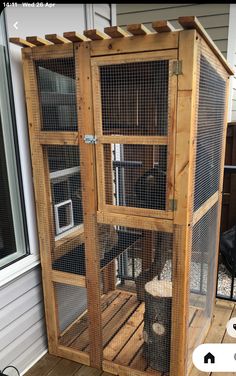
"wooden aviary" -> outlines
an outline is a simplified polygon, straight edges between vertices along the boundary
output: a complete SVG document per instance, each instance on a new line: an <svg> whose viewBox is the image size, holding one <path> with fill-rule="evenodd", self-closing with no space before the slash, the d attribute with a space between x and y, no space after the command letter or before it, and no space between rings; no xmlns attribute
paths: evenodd
<svg viewBox="0 0 236 376"><path fill-rule="evenodd" d="M82 34L68 30L61 36L56 34L9 39L22 48L24 78L41 257L49 352L114 374L142 376L149 374L160 376L166 371L172 376L187 376L192 366L191 356L194 348L203 342L211 322L215 296L217 258L227 117L228 81L233 72L223 56L195 17L180 17L181 29L177 30L166 20L153 22L151 30L141 24L128 25L126 31L116 25L104 30L87 30Z"/></svg>

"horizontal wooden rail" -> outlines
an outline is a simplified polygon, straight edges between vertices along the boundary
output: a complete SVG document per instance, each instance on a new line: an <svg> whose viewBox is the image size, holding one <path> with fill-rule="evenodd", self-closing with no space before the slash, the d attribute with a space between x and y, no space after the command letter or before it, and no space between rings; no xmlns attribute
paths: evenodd
<svg viewBox="0 0 236 376"><path fill-rule="evenodd" d="M90 366L90 358L89 354L84 352L85 351L80 351L76 349L73 349L73 348L60 345L57 348L56 354L53 354L60 357L64 357L65 358L85 365Z"/></svg>
<svg viewBox="0 0 236 376"><path fill-rule="evenodd" d="M219 197L219 193L218 191L210 197L201 207L194 212L193 217L193 225L194 225L205 215L208 210L210 210L213 205L218 201Z"/></svg>
<svg viewBox="0 0 236 376"><path fill-rule="evenodd" d="M164 219L172 219L173 217L173 211L160 210L143 208L132 207L124 206L118 206L109 204L105 204L102 208L98 208L102 211L110 213L119 214L124 214L134 216L134 217L139 216L145 218L153 218L158 219L161 221Z"/></svg>
<svg viewBox="0 0 236 376"><path fill-rule="evenodd" d="M52 281L54 282L61 283L69 285L84 287L86 287L86 280L85 276L64 272L59 271L55 270L52 270Z"/></svg>
<svg viewBox="0 0 236 376"><path fill-rule="evenodd" d="M54 256L54 260L60 257L79 245L84 242L84 227L82 226L80 227L74 231L72 231L68 234L57 240L55 240L55 246L53 254Z"/></svg>
<svg viewBox="0 0 236 376"><path fill-rule="evenodd" d="M103 212L97 211L97 219L98 223L100 223L130 227L147 230L160 231L171 233L173 232L173 222L170 220L146 217L142 217L130 215Z"/></svg>
<svg viewBox="0 0 236 376"><path fill-rule="evenodd" d="M39 134L39 143L42 145L78 145L79 135L78 137L78 132L71 132L63 131L65 132L59 131L41 131Z"/></svg>
<svg viewBox="0 0 236 376"><path fill-rule="evenodd" d="M168 145L168 137L166 136L145 136L117 135L107 136L99 136L97 141L104 144L108 143L119 144L133 144L142 145L140 144L146 145L144 144L151 145Z"/></svg>

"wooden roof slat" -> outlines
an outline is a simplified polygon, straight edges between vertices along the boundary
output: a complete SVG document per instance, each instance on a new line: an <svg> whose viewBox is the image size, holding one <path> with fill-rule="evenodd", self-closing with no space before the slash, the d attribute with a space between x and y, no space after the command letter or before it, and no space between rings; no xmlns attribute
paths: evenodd
<svg viewBox="0 0 236 376"><path fill-rule="evenodd" d="M46 36L45 34L45 39L55 44L61 44L72 43L69 40L56 34L47 34Z"/></svg>
<svg viewBox="0 0 236 376"><path fill-rule="evenodd" d="M88 41L89 39L85 36L82 34L78 33L74 31L70 31L72 32L65 32L63 33L63 37L71 41L72 42L79 42Z"/></svg>
<svg viewBox="0 0 236 376"><path fill-rule="evenodd" d="M37 36L29 36L25 38L27 39L26 40L31 43L35 45L36 46L52 45L52 43L48 41L47 40Z"/></svg>
<svg viewBox="0 0 236 376"><path fill-rule="evenodd" d="M165 32L169 32L177 30L174 27L169 21L165 20L159 20L157 21L152 22L152 28L156 31L160 33Z"/></svg>
<svg viewBox="0 0 236 376"><path fill-rule="evenodd" d="M110 26L112 27L108 27L104 28L104 32L109 36L112 38L114 38L127 37L131 35L125 31L125 30L118 26Z"/></svg>
<svg viewBox="0 0 236 376"><path fill-rule="evenodd" d="M226 70L230 75L234 75L234 71L232 67L229 65L227 61L223 55L204 28L196 16L182 16L184 17L179 17L178 20L179 24L185 29L195 29L199 34L205 40L208 45L219 59Z"/></svg>
<svg viewBox="0 0 236 376"><path fill-rule="evenodd" d="M28 41L18 37L11 37L10 36L9 41L12 43L17 45L21 47L35 47L35 45L29 42Z"/></svg>
<svg viewBox="0 0 236 376"><path fill-rule="evenodd" d="M84 35L88 38L92 40L99 40L110 39L110 37L104 33L99 31L100 30L94 29L89 29L91 30L86 30L84 31Z"/></svg>
<svg viewBox="0 0 236 376"><path fill-rule="evenodd" d="M152 34L152 33L147 27L142 24L129 24L131 25L127 25L127 31L131 33L133 35L143 35Z"/></svg>

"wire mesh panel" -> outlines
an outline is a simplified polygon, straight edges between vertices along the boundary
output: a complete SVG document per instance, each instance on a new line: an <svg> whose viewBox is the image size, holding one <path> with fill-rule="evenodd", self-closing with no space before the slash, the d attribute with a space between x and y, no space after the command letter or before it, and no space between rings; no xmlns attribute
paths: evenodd
<svg viewBox="0 0 236 376"><path fill-rule="evenodd" d="M192 241L191 248L192 252L191 261L190 286L190 305L195 306L204 310L207 311L207 315L210 315L212 308L212 303L208 297L211 296L215 281L212 279L212 275L217 259L217 233L218 211L218 204L216 204L193 226L192 233Z"/></svg>
<svg viewBox="0 0 236 376"><path fill-rule="evenodd" d="M76 286L60 283L54 283L54 287L55 291L57 307L59 336L59 344L64 346L69 347L87 352L89 352L88 318L87 311L87 295L86 288L78 286Z"/></svg>
<svg viewBox="0 0 236 376"><path fill-rule="evenodd" d="M101 97L102 105L102 129L104 135L158 135L163 136L168 134L168 102L169 80L169 60L163 60L161 61L139 62L124 64L100 66Z"/></svg>
<svg viewBox="0 0 236 376"><path fill-rule="evenodd" d="M174 151L173 134L177 81L173 73L173 61L176 55L169 52L165 60L163 56L154 53L123 57L116 56L110 65L107 59L98 58L93 61L95 131L98 136L97 157L98 177L100 194L99 209L104 210L114 210L121 213L123 209L118 207L125 207L133 208L131 212L137 214L136 209L149 209L155 211L162 211L162 215L172 215L164 211L172 211L171 202L173 198L173 168L174 164L171 159Z"/></svg>
<svg viewBox="0 0 236 376"><path fill-rule="evenodd" d="M225 113L226 77L223 68L216 65L212 53L203 44L199 50L198 61L199 61L197 79L198 90L195 135L196 139L194 163L194 186L193 207L188 208L191 215L191 234L189 246L191 253L190 286L189 333L189 340L188 348L191 353L197 345L203 341L210 324L210 320L212 316L214 303L216 278L216 269L218 257L219 208L222 171L222 152L224 143Z"/></svg>
<svg viewBox="0 0 236 376"><path fill-rule="evenodd" d="M104 153L105 194L106 203L118 206L125 206L150 209L165 210L166 206L167 180L166 178L167 172L167 145L161 145L154 146L150 145L135 145L105 144L103 149Z"/></svg>
<svg viewBox="0 0 236 376"><path fill-rule="evenodd" d="M80 165L79 148L75 146L49 146L46 148L47 152L49 169L50 186L51 185L52 200L54 215L55 235L57 236L73 228L82 224L83 220L82 197L80 170Z"/></svg>
<svg viewBox="0 0 236 376"><path fill-rule="evenodd" d="M116 273L115 281L116 289L102 296L102 300L103 354L104 360L143 371L150 368L154 371L169 371L170 356L172 293L172 234L119 226L112 226L113 248L107 251L116 261ZM122 255L129 261L124 266L128 273L133 273L135 278L124 283L118 273ZM104 310L104 302L109 302Z"/></svg>
<svg viewBox="0 0 236 376"><path fill-rule="evenodd" d="M205 56L201 55L200 60L199 94L197 129L196 163L195 176L195 182L194 211L196 210L219 189L219 180L221 172L220 166L222 157L221 152L222 148L224 127L225 99L226 85L225 81L219 73L215 69L210 62Z"/></svg>
<svg viewBox="0 0 236 376"><path fill-rule="evenodd" d="M74 58L51 59L36 60L36 71L38 83L39 98L41 107L42 130L51 131L73 131L77 130L77 115L76 102L75 79L75 73Z"/></svg>
<svg viewBox="0 0 236 376"><path fill-rule="evenodd" d="M53 269L59 271L78 274L85 275L85 255L83 231L83 218L82 195L80 169L80 158L79 147L75 146L65 146L55 145L53 146L45 146L44 148L47 158L51 196L51 210L53 218L54 229L55 247L53 251Z"/></svg>

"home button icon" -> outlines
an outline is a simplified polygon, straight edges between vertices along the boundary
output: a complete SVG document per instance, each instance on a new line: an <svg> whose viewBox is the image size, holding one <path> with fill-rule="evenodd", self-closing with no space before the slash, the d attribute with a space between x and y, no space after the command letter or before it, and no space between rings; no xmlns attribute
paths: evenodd
<svg viewBox="0 0 236 376"><path fill-rule="evenodd" d="M215 362L215 357L212 353L208 352L204 357L204 363L206 364L211 363L209 364L214 364Z"/></svg>

